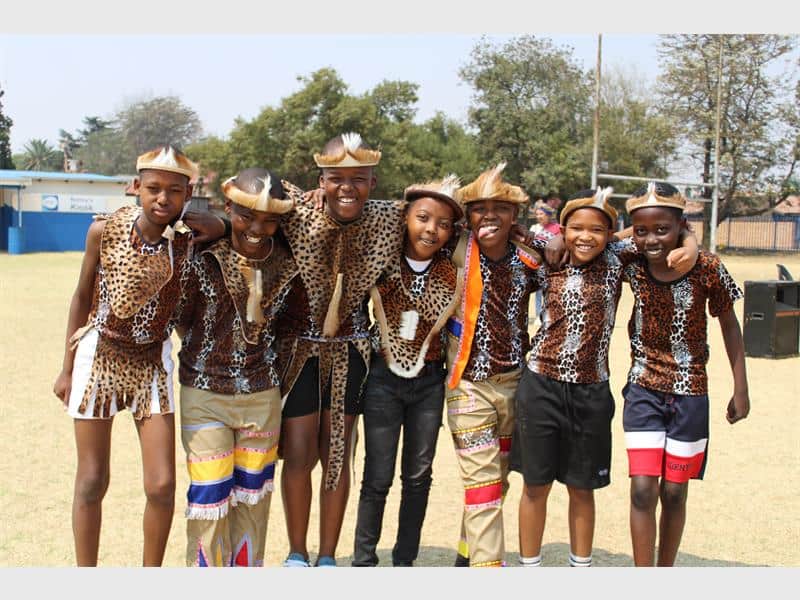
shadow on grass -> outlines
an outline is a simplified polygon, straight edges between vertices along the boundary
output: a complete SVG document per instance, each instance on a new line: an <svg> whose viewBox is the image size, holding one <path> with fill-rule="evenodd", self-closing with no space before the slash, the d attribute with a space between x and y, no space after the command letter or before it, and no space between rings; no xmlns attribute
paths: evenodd
<svg viewBox="0 0 800 600"><path fill-rule="evenodd" d="M422 546L414 565L420 567L452 567L455 561L456 549L436 546ZM680 567L765 567L770 565L722 560L680 552L677 557L675 566ZM633 567L633 559L631 554L610 552L600 548L595 548L593 552L593 567ZM565 543L551 543L543 546L542 551L542 562L544 567L568 567L569 544ZM392 567L391 549L378 549L379 567ZM506 565L514 567L518 566L518 552L507 552L505 556ZM350 554L337 556L337 561L340 566L350 566L353 556Z"/></svg>

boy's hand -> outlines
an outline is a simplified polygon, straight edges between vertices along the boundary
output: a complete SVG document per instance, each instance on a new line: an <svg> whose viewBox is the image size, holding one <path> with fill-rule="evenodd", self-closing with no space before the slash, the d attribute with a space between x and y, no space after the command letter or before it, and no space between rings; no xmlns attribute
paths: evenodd
<svg viewBox="0 0 800 600"><path fill-rule="evenodd" d="M303 204L312 204L313 208L319 211L323 210L325 202L324 191L322 188L316 188L316 189L305 192L302 197Z"/></svg>
<svg viewBox="0 0 800 600"><path fill-rule="evenodd" d="M557 270L561 268L566 263L569 258L569 254L566 249L566 244L565 246L563 235L559 234L549 239L545 247L545 259L547 263L552 269Z"/></svg>
<svg viewBox="0 0 800 600"><path fill-rule="evenodd" d="M210 212L191 210L187 210L183 218L183 222L193 230L193 242L197 243L212 242L224 236L225 232L225 226L223 220L219 217Z"/></svg>
<svg viewBox="0 0 800 600"><path fill-rule="evenodd" d="M750 407L749 395L746 393L734 393L727 407L726 418L729 423L732 424L747 417L749 413Z"/></svg>
<svg viewBox="0 0 800 600"><path fill-rule="evenodd" d="M675 248L668 254L666 263L668 267L675 270L683 276L693 268L697 261L699 256L699 244L696 237L690 230L682 231L681 238L681 245Z"/></svg>
<svg viewBox="0 0 800 600"><path fill-rule="evenodd" d="M53 389L54 394L60 399L66 409L68 405L71 389L71 373L69 373L62 371L58 376L54 384Z"/></svg>
<svg viewBox="0 0 800 600"><path fill-rule="evenodd" d="M684 268L688 265L693 263L693 256L691 252L682 247L676 247L668 255L666 260L668 268L678 270Z"/></svg>
<svg viewBox="0 0 800 600"><path fill-rule="evenodd" d="M511 240L525 245L531 247L534 239L533 234L527 229L518 223L514 223L511 228L510 235Z"/></svg>

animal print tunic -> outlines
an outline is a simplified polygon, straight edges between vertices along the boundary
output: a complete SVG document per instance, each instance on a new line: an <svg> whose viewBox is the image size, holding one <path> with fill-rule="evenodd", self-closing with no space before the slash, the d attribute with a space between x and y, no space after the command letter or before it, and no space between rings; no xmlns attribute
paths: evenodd
<svg viewBox="0 0 800 600"><path fill-rule="evenodd" d="M99 263L96 270L92 304L87 324L74 333L70 341L75 343L92 327L98 331L99 337L90 375L79 411L84 414L95 385L97 390L94 417L106 417L113 400L120 409L136 405L135 419L150 416L151 387L155 376L162 411L168 411L167 376L161 361L162 344L170 336L173 324L171 318L180 298L180 273L185 266L189 240L188 235L176 235L171 244L165 239L154 245L147 244L134 230L134 223L143 209L136 206L127 206L106 217L97 217L106 222L101 238Z"/></svg>
<svg viewBox="0 0 800 600"><path fill-rule="evenodd" d="M507 254L496 263L481 253L479 259L483 288L470 354L461 377L474 382L485 380L495 375L524 367L525 356L531 346L528 331L528 308L530 295L537 287L536 269L523 262L514 244L509 244Z"/></svg>
<svg viewBox="0 0 800 600"><path fill-rule="evenodd" d="M381 274L401 252L403 239L403 201L367 200L359 220L342 225L308 204L298 204L284 219L281 226L295 256L307 303L296 308L289 321L305 329L287 337L281 341L282 393L288 396L308 357L319 356L320 389L326 389L330 380L331 392L331 444L325 489L336 488L344 459L344 396L346 384L348 356L347 343L352 343L359 352L368 368L370 348L367 329L366 301L369 291ZM295 298L303 294L295 290ZM308 312L298 315L298 309Z"/></svg>
<svg viewBox="0 0 800 600"><path fill-rule="evenodd" d="M624 273L634 294L634 308L628 325L632 362L628 377L629 381L653 390L680 395L699 395L707 393L707 376L705 366L708 360L706 301L710 315L715 317L732 308L735 301L743 297L742 292L716 255L700 250L697 265L683 277L670 283L657 281L649 273L645 259L641 258L627 266Z"/></svg>
<svg viewBox="0 0 800 600"><path fill-rule="evenodd" d="M246 259L232 248L230 239L220 239L192 260L186 279L178 323L179 330L186 330L179 355L181 384L228 395L260 392L280 385L276 363L274 321L282 307L297 269L289 249L276 242L268 258L261 260ZM248 280L253 270L261 271L261 308L264 320L260 323L247 320Z"/></svg>
<svg viewBox="0 0 800 600"><path fill-rule="evenodd" d="M443 361L443 333L442 329L447 319L456 308L460 293L462 281L448 255L440 252L432 260L425 270L419 273L412 270L404 256L395 261L390 270L371 291L375 321L370 331L373 350L381 354L392 372L402 377L411 378L416 376L424 366L426 361Z"/></svg>
<svg viewBox="0 0 800 600"><path fill-rule="evenodd" d="M609 243L605 250L591 262L578 266L567 265L557 272L545 267L539 270L539 280L543 293L542 324L532 340L528 366L532 371L555 380L572 383L600 383L609 379L608 351L622 284L623 268L638 255L632 239L622 241Z"/></svg>

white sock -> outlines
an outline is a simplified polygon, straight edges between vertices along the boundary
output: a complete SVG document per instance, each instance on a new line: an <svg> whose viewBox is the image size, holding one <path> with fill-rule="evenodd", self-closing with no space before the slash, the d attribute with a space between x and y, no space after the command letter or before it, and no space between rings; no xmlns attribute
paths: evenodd
<svg viewBox="0 0 800 600"><path fill-rule="evenodd" d="M541 567L541 554L534 557L524 557L520 555L519 560L519 564L523 567Z"/></svg>
<svg viewBox="0 0 800 600"><path fill-rule="evenodd" d="M592 567L592 558L591 554L586 557L581 557L574 555L570 550L569 555L569 567Z"/></svg>

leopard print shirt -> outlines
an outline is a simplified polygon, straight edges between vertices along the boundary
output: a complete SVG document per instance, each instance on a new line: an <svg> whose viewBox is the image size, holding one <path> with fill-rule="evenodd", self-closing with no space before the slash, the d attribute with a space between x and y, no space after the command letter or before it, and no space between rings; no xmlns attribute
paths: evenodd
<svg viewBox="0 0 800 600"><path fill-rule="evenodd" d="M462 378L475 382L485 380L492 376L523 367L525 363L525 356L530 348L530 340L528 332L528 308L530 295L537 287L537 271L525 264L517 254L515 246L510 244L506 256L495 262L480 253L480 266L483 283L483 290L470 353Z"/></svg>
<svg viewBox="0 0 800 600"><path fill-rule="evenodd" d="M228 239L221 239L193 259L181 303L181 312L178 317L178 328L186 331L179 355L180 366L179 373L181 384L228 395L260 392L278 386L280 382L276 362L274 322L282 308L297 269L288 248L276 243L270 255L264 260L250 260L236 253ZM263 275L261 308L265 319L263 323L248 322L246 316L248 293L247 281L243 272L247 269L259 269Z"/></svg>
<svg viewBox="0 0 800 600"><path fill-rule="evenodd" d="M716 255L701 250L696 266L682 278L668 283L657 281L650 275L645 258L641 258L626 267L625 274L634 295L634 307L628 326L631 349L632 363L628 376L629 381L650 389L680 395L699 395L707 393L706 363L708 359L706 302L711 316L715 317L732 308L735 301L743 297L741 290Z"/></svg>
<svg viewBox="0 0 800 600"><path fill-rule="evenodd" d="M368 337L369 320L366 311L366 301L369 291L381 274L401 252L403 236L403 202L370 200L365 204L362 216L352 224L339 224L324 213L308 205L298 204L281 224L299 266L303 292L295 289L292 295L299 300L288 317L292 327L284 327L284 333L320 342L348 339L353 336ZM343 292L338 312L341 323L334 339L322 336L322 327L335 286L337 274L343 274Z"/></svg>
<svg viewBox="0 0 800 600"><path fill-rule="evenodd" d="M456 309L456 269L447 254L439 252L423 272L415 272L404 257L396 261L387 275L381 278L375 288L381 305L378 310L373 298L373 310L377 315L370 331L370 335L373 351L381 354L393 370L408 376L426 361L440 362L444 361L444 319ZM413 340L401 335L401 328L409 317L409 313L419 319L414 328ZM438 331L428 338L436 323L440 323ZM391 360L388 359L384 344L391 350Z"/></svg>
<svg viewBox="0 0 800 600"><path fill-rule="evenodd" d="M173 324L172 316L181 294L180 273L185 268L189 236L178 235L173 242L173 263L171 267L166 239L155 245L146 243L136 233L132 225L143 209L136 206L127 206L119 209L107 218L101 239L100 261L96 269L92 306L90 310L89 321L101 335L121 345L145 345L160 344L170 336Z"/></svg>
<svg viewBox="0 0 800 600"><path fill-rule="evenodd" d="M602 253L589 263L578 266L567 265L557 272L544 266L537 275L543 292L542 323L533 338L527 367L536 373L558 381L583 384L607 381L609 377L608 352L623 280L623 269L638 255L635 244L630 238L622 241L610 243Z"/></svg>

